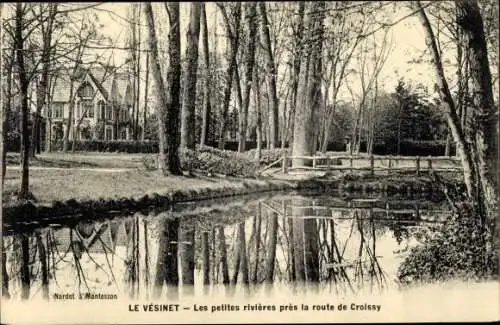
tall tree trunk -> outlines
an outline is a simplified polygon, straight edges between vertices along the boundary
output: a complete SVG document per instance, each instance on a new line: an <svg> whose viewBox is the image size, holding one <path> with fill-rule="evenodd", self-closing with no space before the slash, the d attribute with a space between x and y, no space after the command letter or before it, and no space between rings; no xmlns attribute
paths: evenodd
<svg viewBox="0 0 500 325"><path fill-rule="evenodd" d="M23 27L25 23L23 9L21 3L16 3L16 10L14 46L16 50L17 65L19 77L21 104L21 186L19 194L19 199L23 200L28 198L29 194L29 152L30 146L28 124L29 117L28 92L29 82L24 62L25 55L24 50L24 44Z"/></svg>
<svg viewBox="0 0 500 325"><path fill-rule="evenodd" d="M432 52L435 72L436 72L436 78L439 88L440 96L444 105L447 123L450 129L456 145L457 154L461 160L464 174L464 179L467 189L468 196L473 199L477 197L476 194L476 180L473 163L468 144L465 140L463 129L461 128L460 121L457 115L453 100L445 76L435 37L430 23L424 10L420 3L417 0L416 5L419 10L418 15L426 33L426 41Z"/></svg>
<svg viewBox="0 0 500 325"><path fill-rule="evenodd" d="M236 68L234 71L235 74L234 79L234 85L236 89L236 95L238 110L238 116L241 115L242 108L243 104L243 99L242 95L241 82L239 70L238 65L239 67L239 63L237 59ZM235 122L239 124L239 120Z"/></svg>
<svg viewBox="0 0 500 325"><path fill-rule="evenodd" d="M136 9L136 20L139 26L135 29L137 30L137 45L136 52L137 50L136 59L136 99L135 108L136 106L134 125L134 140L138 140L139 134L138 135L139 123L139 116L140 96L141 80L140 76L141 68L141 46L142 42L141 37L141 31L140 27L141 23L141 3L138 3Z"/></svg>
<svg viewBox="0 0 500 325"><path fill-rule="evenodd" d="M53 112L49 113L49 109L50 111L53 100L55 88L55 84L57 80L57 76L53 76L50 78L49 87L49 97L46 104L47 106L46 115L47 123L46 121L45 142L45 152L51 152L52 150L52 113Z"/></svg>
<svg viewBox="0 0 500 325"><path fill-rule="evenodd" d="M257 69L255 69L255 80L254 85L255 89L256 109L256 115L257 113L256 122L256 138L257 136L256 143L257 141L256 155L255 160L260 161L262 145L262 139L263 135L262 128L262 111L261 102L260 83Z"/></svg>
<svg viewBox="0 0 500 325"><path fill-rule="evenodd" d="M202 123L200 139L200 146L204 146L206 144L208 135L208 131L211 124L210 119L211 112L210 97L211 81L209 49L208 40L208 30L205 3L201 3L201 16L203 28L203 53L205 69L204 85L203 92L203 102Z"/></svg>
<svg viewBox="0 0 500 325"><path fill-rule="evenodd" d="M297 3L298 7L298 10L296 26L296 34L294 42L294 56L293 60L292 81L292 93L290 107L290 123L289 127L290 129L290 133L289 146L292 147L294 140L295 119L297 98L298 94L298 87L300 72L301 60L301 56L303 43L304 27L305 1L301 1Z"/></svg>
<svg viewBox="0 0 500 325"><path fill-rule="evenodd" d="M336 108L336 102L332 102L332 108L330 112L328 112L328 116L326 118L326 125L324 130L323 139L321 150L322 153L326 153L327 149L328 151L328 146L330 138L330 132L331 126L333 122L333 118L335 114ZM335 95L334 98L336 97Z"/></svg>
<svg viewBox="0 0 500 325"><path fill-rule="evenodd" d="M266 72L268 83L269 113L269 130L268 148L273 149L277 146L279 133L279 122L278 113L279 105L276 86L276 78L277 74L271 44L269 26L269 22L267 17L266 6L266 2L259 2L259 7L261 18L261 39L263 44L266 62Z"/></svg>
<svg viewBox="0 0 500 325"><path fill-rule="evenodd" d="M244 60L245 68L245 85L243 89L243 102L240 114L239 115L239 138L238 151L243 153L246 149L246 137L248 121L248 111L250 100L250 94L252 83L254 64L255 66L255 55L256 33L257 28L256 11L256 2L246 3L246 18L248 26L248 37L246 49L246 56Z"/></svg>
<svg viewBox="0 0 500 325"><path fill-rule="evenodd" d="M78 67L74 67L72 76L70 76L71 79L69 87L69 102L68 107L69 105L68 114L68 118L66 121L66 127L64 131L63 140L63 152L67 152L69 148L69 137L70 133L74 127L73 123L75 106L74 100L75 98L74 89L75 73ZM73 134L73 138L77 136L76 135L74 131Z"/></svg>
<svg viewBox="0 0 500 325"><path fill-rule="evenodd" d="M233 79L235 69L237 69L236 61L237 57L239 41L241 10L241 3L232 3L235 7L231 14L234 16L234 25L231 29L231 23L223 5L220 6L222 12L225 17L225 24L229 42L228 52L229 60L226 73L226 84L224 90L223 107L219 139L219 149L224 150L225 146L225 142L229 109Z"/></svg>
<svg viewBox="0 0 500 325"><path fill-rule="evenodd" d="M456 0L457 10L458 8L457 22L463 34L466 44L468 44L468 60L469 64L471 92L474 112L474 116L478 123L474 141L475 145L473 148L476 153L476 164L479 176L479 184L481 184L481 193L480 197L484 199L485 206L488 210L489 216L493 218L496 216L495 209L497 194L498 160L498 111L495 107L493 99L492 80L487 51L487 47L485 39L483 21L477 1Z"/></svg>
<svg viewBox="0 0 500 325"><path fill-rule="evenodd" d="M36 112L34 118L32 130L32 144L31 153L32 157L41 152L41 127L42 117L41 119L42 110L46 102L49 89L48 85L49 83L49 70L51 66L52 40L53 27L57 12L57 3L49 3L49 14L46 27L42 29L43 33L43 46L41 56L42 69L40 79L37 85L37 95Z"/></svg>
<svg viewBox="0 0 500 325"><path fill-rule="evenodd" d="M181 118L181 138L180 145L182 148L195 149L195 114L196 90L198 63L198 46L200 27L201 3L191 2L189 27L187 33L187 47L186 56L187 60L184 79L184 88Z"/></svg>
<svg viewBox="0 0 500 325"><path fill-rule="evenodd" d="M164 175L170 173L176 175L181 175L180 162L178 154L179 140L179 103L180 81L181 68L180 61L180 46L179 3L167 3L166 7L169 14L170 29L169 40L169 66L167 74L167 83L169 87L168 94L163 79L161 72L158 55L157 40L151 3L145 3L145 10L149 31L149 45L151 53L151 68L155 82L160 104L158 113L159 131L159 167Z"/></svg>
<svg viewBox="0 0 500 325"><path fill-rule="evenodd" d="M132 139L135 139L135 132L136 134L134 119L135 113L138 109L137 102L137 81L139 77L137 74L137 48L138 44L137 39L137 29L136 27L138 22L136 13L137 7L136 3L131 4L132 9L131 30L132 37L130 54L131 54L132 78L132 110L131 114L132 128L131 126Z"/></svg>
<svg viewBox="0 0 500 325"><path fill-rule="evenodd" d="M145 86L144 101L143 116L142 137L142 141L146 140L145 139L146 129L147 120L148 106L148 96L149 80L150 54L151 53L147 52L146 57L146 67Z"/></svg>
<svg viewBox="0 0 500 325"><path fill-rule="evenodd" d="M2 62L5 66L6 79L3 91L3 95L2 120L2 189L4 182L5 178L6 170L7 145L8 123L10 116L12 97L12 68L14 65L15 47L11 47L10 54L10 62Z"/></svg>
<svg viewBox="0 0 500 325"><path fill-rule="evenodd" d="M323 7L325 2L315 2L309 4L305 19L304 26L307 26L305 40L311 42L310 46L303 47L300 69L300 76L298 86L299 93L297 97L297 102L295 107L293 147L292 151L294 156L307 156L313 154L315 150L313 138L314 137L315 105L318 90L316 87L318 79L316 66L319 59L322 39L316 41L313 35L322 34ZM292 165L297 166L304 166L306 162L301 159L293 159Z"/></svg>

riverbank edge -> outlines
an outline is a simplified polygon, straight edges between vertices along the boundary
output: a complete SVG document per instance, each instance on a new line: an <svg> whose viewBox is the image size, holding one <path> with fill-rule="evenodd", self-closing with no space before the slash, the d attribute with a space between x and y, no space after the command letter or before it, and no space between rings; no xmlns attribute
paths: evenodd
<svg viewBox="0 0 500 325"><path fill-rule="evenodd" d="M253 179L244 178L235 180L230 186L209 186L197 189L177 190L160 193L137 195L129 197L81 200L76 199L48 202L35 202L30 200L2 205L2 218L4 223L19 222L25 222L55 219L65 216L76 215L85 215L87 219L95 215L126 210L130 211L141 210L156 207L168 208L178 203L185 203L270 192L300 191L316 191L325 192L340 191L350 193L380 193L393 194L416 193L439 194L438 190L427 177L416 177L411 181L402 182L394 179L388 180L384 179L374 180L351 180L340 177L335 178L313 178L301 180L290 180L268 179L261 178Z"/></svg>

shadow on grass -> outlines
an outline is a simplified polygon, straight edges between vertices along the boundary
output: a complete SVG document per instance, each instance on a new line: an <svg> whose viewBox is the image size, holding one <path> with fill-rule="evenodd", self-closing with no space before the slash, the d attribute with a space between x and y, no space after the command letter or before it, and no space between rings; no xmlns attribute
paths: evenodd
<svg viewBox="0 0 500 325"><path fill-rule="evenodd" d="M51 159L34 157L30 157L30 166L37 167L48 167L67 168L90 167L100 167L100 165L96 163L85 161L79 161L58 159L56 160ZM7 165L20 165L20 159L19 155L14 156L8 155L6 159Z"/></svg>
<svg viewBox="0 0 500 325"><path fill-rule="evenodd" d="M57 159L59 160L54 160L39 158L35 160L39 162L40 162L40 166L49 167L71 168L80 167L99 167L99 164L88 162L77 161L65 160Z"/></svg>

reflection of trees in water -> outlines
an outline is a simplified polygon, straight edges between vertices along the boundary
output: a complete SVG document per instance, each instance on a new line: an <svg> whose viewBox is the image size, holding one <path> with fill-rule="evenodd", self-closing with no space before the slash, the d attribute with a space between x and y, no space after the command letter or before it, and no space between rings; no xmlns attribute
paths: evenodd
<svg viewBox="0 0 500 325"><path fill-rule="evenodd" d="M76 288L76 299L79 294L89 293L99 293L106 289L102 286L108 286L114 282L116 289L120 288L115 277L115 267L114 263L116 240L116 233L112 228L118 224L110 221L99 223L80 223L75 226L56 230L50 227L38 229L32 232L3 237L2 247L4 275L3 279L4 297L27 299L37 297L48 299L55 293L72 293L73 288ZM128 239L131 246L130 261L133 266L138 255L137 242L137 226L138 218L133 220L125 219L135 225L129 233ZM104 255L105 262L99 262L96 258L97 253ZM137 271L127 269L131 278L137 277ZM106 276L107 280L103 282L97 275L98 271ZM21 287L17 293L10 289L17 286ZM105 234L111 237L106 240L102 240ZM97 286L104 290L92 290ZM83 265L84 257L87 264ZM128 263L128 257L123 262Z"/></svg>
<svg viewBox="0 0 500 325"><path fill-rule="evenodd" d="M48 279L47 272L47 268L44 251L42 253L36 252L40 249L39 242L41 235L29 234L18 234L8 237L4 236L2 242L2 262L3 278L2 285L4 298L19 297L24 300L28 299L41 290L45 296L47 292L46 287ZM38 287L33 291L34 285L33 279L39 277L43 279L43 286ZM38 265L40 260L37 260L37 256L41 256L44 268L43 269Z"/></svg>
<svg viewBox="0 0 500 325"><path fill-rule="evenodd" d="M354 210L348 214L352 218L350 221L350 228L346 239L341 240L337 229L338 223L333 219L323 219L318 221L319 236L320 244L321 280L329 283L331 288L337 293L352 292L356 292L367 287L372 291L375 287L379 290L383 290L387 285L385 274L379 262L379 256L376 255L376 244L377 240L376 229L376 224L371 210ZM348 252L348 246L352 250Z"/></svg>
<svg viewBox="0 0 500 325"><path fill-rule="evenodd" d="M126 237L126 253L124 262L125 266L125 282L127 286L129 297L136 298L140 295L140 286L139 282L140 272L139 262L140 264L139 249L140 234L139 227L139 219L136 215L134 218L130 218L124 221L124 225ZM110 232L112 240L115 243L117 239L120 223L110 223Z"/></svg>
<svg viewBox="0 0 500 325"><path fill-rule="evenodd" d="M226 211L218 212L223 218L217 218L212 214L176 217L172 212L159 213L152 219L138 215L95 223L81 223L76 226L57 230L45 228L28 235L14 235L3 242L3 252L11 252L10 267L2 284L5 298L9 295L26 298L40 292L45 299L53 293L67 290L59 285L60 270L69 264L79 292L90 292L97 287L103 292L112 285L124 295L134 299L145 297L174 299L193 294L195 285L200 285L204 294L215 294L220 289L228 294L241 293L247 295L285 284L299 294L305 290L327 289L337 293L357 292L364 289L383 290L387 285L386 276L379 262L377 240L388 228L379 224L370 209L347 209L340 215L333 216L331 211L318 209L311 200L302 202L303 207L291 206L296 201L267 202L256 205L253 212L241 214ZM9 284L17 281L21 290L15 293ZM95 266L94 270L81 266L85 256L85 262ZM98 271L108 279L104 282L96 279ZM60 234L65 233L65 245L61 241ZM404 228L394 226L402 232Z"/></svg>
<svg viewBox="0 0 500 325"><path fill-rule="evenodd" d="M179 255L181 267L182 287L184 295L192 295L194 291L194 280L195 258L195 249L194 245L195 239L195 225L191 222L190 218L181 218L180 221L181 223L179 233Z"/></svg>
<svg viewBox="0 0 500 325"><path fill-rule="evenodd" d="M160 223L158 242L158 251L153 293L153 297L156 299L162 297L163 285L166 284L167 290L167 297L171 299L178 299L178 287L179 283L178 272L178 260L177 256L179 225L179 218L163 218Z"/></svg>

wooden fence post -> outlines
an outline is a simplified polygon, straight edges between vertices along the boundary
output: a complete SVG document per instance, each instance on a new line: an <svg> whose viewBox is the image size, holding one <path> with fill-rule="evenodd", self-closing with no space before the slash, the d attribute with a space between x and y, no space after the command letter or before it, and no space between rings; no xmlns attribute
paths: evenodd
<svg viewBox="0 0 500 325"><path fill-rule="evenodd" d="M419 176L420 176L420 158L418 155L416 158L416 175Z"/></svg>
<svg viewBox="0 0 500 325"><path fill-rule="evenodd" d="M372 153L370 156L370 165L371 175L373 176L375 174L374 171L374 157Z"/></svg>
<svg viewBox="0 0 500 325"><path fill-rule="evenodd" d="M388 159L388 175L392 174L391 173L391 169L392 165L391 156L389 156Z"/></svg>
<svg viewBox="0 0 500 325"><path fill-rule="evenodd" d="M353 171L353 159L351 154L350 159L350 172L352 175Z"/></svg>
<svg viewBox="0 0 500 325"><path fill-rule="evenodd" d="M432 169L432 162L430 154L428 157L428 172L431 173Z"/></svg>
<svg viewBox="0 0 500 325"><path fill-rule="evenodd" d="M312 159L313 165L313 169L316 169L316 158L314 155Z"/></svg>
<svg viewBox="0 0 500 325"><path fill-rule="evenodd" d="M330 158L328 155L326 159L327 163L327 171L331 170L330 169Z"/></svg>

